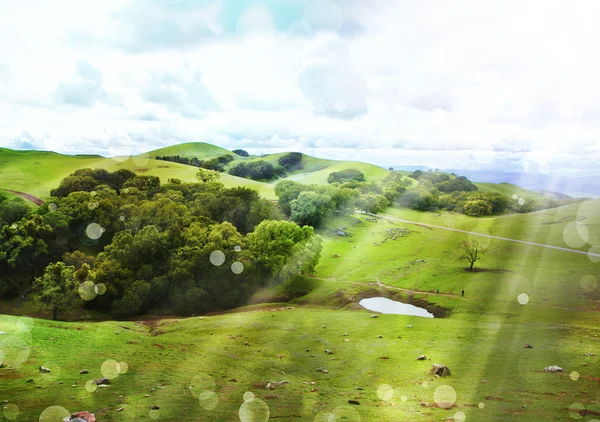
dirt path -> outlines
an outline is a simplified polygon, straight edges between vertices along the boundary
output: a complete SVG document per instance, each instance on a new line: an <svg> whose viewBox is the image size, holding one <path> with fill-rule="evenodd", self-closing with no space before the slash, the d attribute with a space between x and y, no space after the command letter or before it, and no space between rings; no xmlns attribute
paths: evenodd
<svg viewBox="0 0 600 422"><path fill-rule="evenodd" d="M485 234L447 227L401 219L395 217L378 215L367 213L364 214L381 219L426 227L432 229L439 229L456 232L493 239L512 242L541 247L573 253L581 254L589 256L600 257L600 254L593 253L579 250L556 246L538 243L515 239Z"/></svg>
<svg viewBox="0 0 600 422"><path fill-rule="evenodd" d="M39 198L27 193L17 191L6 189L4 189L0 188L0 191L4 191L12 193L21 197L37 205L41 205L45 202Z"/></svg>

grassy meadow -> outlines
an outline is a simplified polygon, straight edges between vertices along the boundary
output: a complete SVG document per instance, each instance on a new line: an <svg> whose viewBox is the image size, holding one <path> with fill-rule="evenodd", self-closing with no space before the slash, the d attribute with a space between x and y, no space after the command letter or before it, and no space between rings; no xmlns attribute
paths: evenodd
<svg viewBox="0 0 600 422"><path fill-rule="evenodd" d="M585 251L600 243L600 199L527 214L477 218L448 212L430 213L390 207L380 219L362 214L333 218L319 232L325 244L315 276L259 291L249 306L225 313L187 318L148 316L134 321L62 322L24 316L35 312L29 301L20 309L4 304L4 313L23 316L0 315L0 397L4 420L55 422L73 411L90 410L99 421L348 421L506 421L579 420L590 422L600 419L600 295L598 291L598 257L395 221L387 217ZM0 187L45 196L61 179L79 167L144 169L147 174L193 181L196 168L141 156L122 161L99 157L70 157L54 154L1 150ZM357 303L361 298L382 296L428 308L436 313L436 318L381 314L376 318ZM304 170L289 177L304 183L325 183L329 172L358 165L310 158ZM472 273L460 258L460 241L476 238L487 250ZM256 188L266 197L274 200L273 185L222 175L221 181L228 186L239 184ZM221 154L220 150L186 146L157 154ZM385 178L387 170L365 164L360 167L369 180ZM449 366L453 375L444 378L428 375L433 362ZM510 185L485 188L521 196L532 193ZM103 377L112 378L110 387L94 387L88 382ZM551 364L564 368L564 372L543 372ZM39 373L39 365L52 369L50 373ZM341 228L348 236L332 233ZM276 153L262 159L277 159Z"/></svg>

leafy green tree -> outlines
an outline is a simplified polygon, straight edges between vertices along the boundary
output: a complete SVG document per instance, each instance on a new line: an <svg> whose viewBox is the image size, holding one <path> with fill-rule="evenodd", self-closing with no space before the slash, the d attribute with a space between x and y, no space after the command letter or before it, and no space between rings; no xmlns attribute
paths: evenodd
<svg viewBox="0 0 600 422"><path fill-rule="evenodd" d="M464 210L466 215L474 216L478 217L482 216L491 215L492 213L492 206L486 201L479 199L477 200L473 200L467 201L464 205Z"/></svg>
<svg viewBox="0 0 600 422"><path fill-rule="evenodd" d="M293 200L290 205L291 209L291 220L302 226L306 225L316 227L316 228L320 227L333 209L332 200L330 196L310 191L300 193L297 199Z"/></svg>
<svg viewBox="0 0 600 422"><path fill-rule="evenodd" d="M24 218L30 211L31 209L23 199L17 197L9 200L6 196L0 194L0 228L4 225L9 225Z"/></svg>
<svg viewBox="0 0 600 422"><path fill-rule="evenodd" d="M258 225L254 231L247 236L248 249L255 257L257 263L263 271L269 274L279 276L283 268L298 246L297 245L310 239L314 234L314 229L309 226L305 226L301 227L294 223L285 221L263 221Z"/></svg>
<svg viewBox="0 0 600 422"><path fill-rule="evenodd" d="M294 181L287 180L277 183L275 186L274 191L279 200L279 206L284 213L289 216L291 213L291 202L296 199L300 193L308 189L308 186L299 183Z"/></svg>
<svg viewBox="0 0 600 422"><path fill-rule="evenodd" d="M375 214L381 212L389 206L389 202L385 196L377 194L370 193L363 195L359 196L356 202L356 206L363 211L369 213Z"/></svg>
<svg viewBox="0 0 600 422"><path fill-rule="evenodd" d="M79 284L75 274L75 268L72 266L68 266L62 262L56 262L48 265L44 271L43 276L35 279L34 288L34 300L40 309L47 309L51 311L53 320L56 320L61 312L68 308L73 308L81 305L82 301L78 292Z"/></svg>
<svg viewBox="0 0 600 422"><path fill-rule="evenodd" d="M282 156L278 160L278 164L288 171L292 171L299 170L303 168L302 163L303 154L298 152L292 152Z"/></svg>
<svg viewBox="0 0 600 422"><path fill-rule="evenodd" d="M196 178L197 178L199 182L205 183L218 182L221 176L219 172L214 170L208 169L199 169L197 173L196 174Z"/></svg>
<svg viewBox="0 0 600 422"><path fill-rule="evenodd" d="M438 206L438 202L435 196L428 192L422 192L414 201L412 208L416 210L423 211L428 211L435 210Z"/></svg>

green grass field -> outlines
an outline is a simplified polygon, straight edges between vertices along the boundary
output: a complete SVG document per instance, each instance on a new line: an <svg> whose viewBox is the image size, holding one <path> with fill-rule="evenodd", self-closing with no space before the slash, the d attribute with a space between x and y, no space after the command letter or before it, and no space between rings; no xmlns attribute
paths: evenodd
<svg viewBox="0 0 600 422"><path fill-rule="evenodd" d="M59 421L43 411L57 405L69 412L89 410L101 421L349 421L488 421L599 420L600 416L600 326L599 259L591 256L356 214L332 219L319 232L325 244L315 277L296 280L290 285L259 290L248 307L217 315L189 318L143 318L139 321L65 322L0 315L0 371L0 400L4 401L3 417L7 420ZM449 212L429 213L390 207L384 216L584 251L600 243L600 199L533 213L476 218ZM16 190L44 193L65 175L78 167L147 168L147 174L193 180L195 167L138 158L120 163L109 158L64 158L0 150L3 176L12 175ZM398 315L380 315L375 319L357 303L363 297L383 296L425 307L445 317L426 318ZM487 251L472 273L460 258L459 242L476 238ZM307 183L320 183L338 163L320 171L315 161L313 171L291 176ZM37 316L30 301L19 309L1 301L2 313ZM432 377L428 373L432 363L446 363L453 373L448 378ZM111 387L92 389L87 382L107 375L113 377ZM386 170L365 168L368 177L384 178ZM223 175L224 184L250 183L246 180ZM564 372L549 373L542 370L551 364L564 368ZM272 185L255 182L267 196ZM334 236L332 229L342 228L349 236ZM52 369L50 374L39 374L39 364ZM512 195L513 187L499 186L503 193ZM39 161L30 171L24 164ZM430 360L415 360L424 353Z"/></svg>

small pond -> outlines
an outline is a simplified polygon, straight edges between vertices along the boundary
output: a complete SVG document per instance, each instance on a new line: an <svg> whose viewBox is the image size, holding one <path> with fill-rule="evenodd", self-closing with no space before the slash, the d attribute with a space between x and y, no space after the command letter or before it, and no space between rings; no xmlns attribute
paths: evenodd
<svg viewBox="0 0 600 422"><path fill-rule="evenodd" d="M371 311L387 314L396 314L416 316L429 318L433 318L434 315L423 308L389 299L384 297L374 297L360 300L359 305Z"/></svg>

